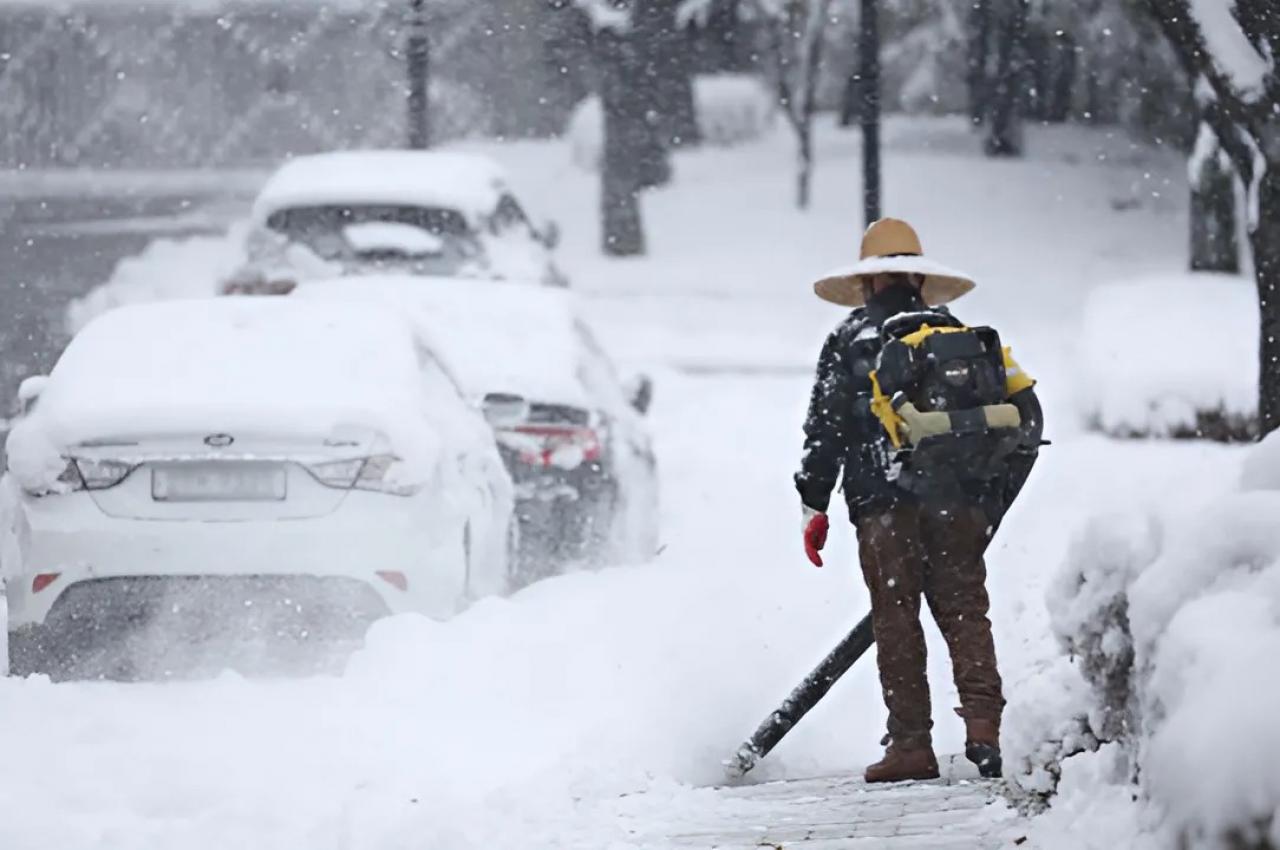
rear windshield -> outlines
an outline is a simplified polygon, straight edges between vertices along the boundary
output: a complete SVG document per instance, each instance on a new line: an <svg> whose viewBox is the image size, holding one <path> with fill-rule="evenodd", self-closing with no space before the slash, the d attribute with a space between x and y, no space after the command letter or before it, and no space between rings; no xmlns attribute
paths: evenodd
<svg viewBox="0 0 1280 850"><path fill-rule="evenodd" d="M410 264L418 273L452 275L464 271L483 260L482 249L478 239L463 215L454 209L399 205L326 205L285 209L275 212L265 221L268 228L306 246L323 259L346 264L363 263ZM405 243L380 246L357 245L346 235L347 227L375 223L395 224L419 229L435 238L431 252L419 253L414 249L412 239Z"/></svg>

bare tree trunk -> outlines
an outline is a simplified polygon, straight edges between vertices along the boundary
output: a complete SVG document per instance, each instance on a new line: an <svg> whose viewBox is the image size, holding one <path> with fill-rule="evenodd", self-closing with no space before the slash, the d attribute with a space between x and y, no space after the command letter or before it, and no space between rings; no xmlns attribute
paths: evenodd
<svg viewBox="0 0 1280 850"><path fill-rule="evenodd" d="M687 30L677 27L677 0L637 0L634 5L632 38L636 50L642 56L642 75L632 82L644 90L652 120L655 143L663 149L696 145L699 139L693 88L693 63L692 44Z"/></svg>
<svg viewBox="0 0 1280 850"><path fill-rule="evenodd" d="M831 0L804 0L790 5L783 19L766 15L767 21L764 33L766 52L771 58L773 80L778 103L797 138L797 205L805 210L810 202L813 165L812 121L816 108L816 92L823 51L823 29L828 17Z"/></svg>
<svg viewBox="0 0 1280 850"><path fill-rule="evenodd" d="M986 118L989 95L989 83L987 73L989 39L990 35L990 0L972 0L968 22L969 53L968 58L968 86L970 119L974 125L981 125Z"/></svg>
<svg viewBox="0 0 1280 850"><path fill-rule="evenodd" d="M1257 189L1258 218L1250 234L1254 262L1261 320L1260 349L1259 417L1260 433L1265 435L1280 427L1280 170L1274 165L1267 170ZM1280 139L1280 125L1274 128L1276 137Z"/></svg>
<svg viewBox="0 0 1280 850"><path fill-rule="evenodd" d="M1051 54L1052 58L1046 114L1046 120L1055 123L1065 122L1070 115L1078 65L1077 44L1075 38L1069 33L1064 32L1055 38Z"/></svg>
<svg viewBox="0 0 1280 850"><path fill-rule="evenodd" d="M797 130L799 145L799 158L797 203L800 210L808 209L810 203L813 166L812 122L816 107L816 89L823 56L823 30L831 0L816 0L805 22L802 67L802 94L798 105L799 119Z"/></svg>
<svg viewBox="0 0 1280 850"><path fill-rule="evenodd" d="M637 0L632 7L630 28L614 35L623 45L620 52L621 74L617 82L619 103L624 105L627 114L626 129L629 138L627 155L632 159L635 174L641 189L667 185L672 175L669 153L669 114L665 100L666 58L665 45L674 24L674 0Z"/></svg>
<svg viewBox="0 0 1280 850"><path fill-rule="evenodd" d="M1190 212L1190 266L1192 270L1236 273L1240 271L1236 208L1235 173L1213 132L1206 123L1201 123L1193 161Z"/></svg>
<svg viewBox="0 0 1280 850"><path fill-rule="evenodd" d="M808 209L811 199L811 189L813 166L812 135L812 128L811 121L805 120L798 124L796 128L798 140L797 207L802 210Z"/></svg>
<svg viewBox="0 0 1280 850"><path fill-rule="evenodd" d="M863 93L861 60L860 56L846 79L842 89L838 122L839 126L843 128L850 127L859 122L863 105ZM859 22L860 30L863 25Z"/></svg>
<svg viewBox="0 0 1280 850"><path fill-rule="evenodd" d="M672 147L694 147L702 142L698 121L694 82L694 39L689 29L673 31L668 48L667 70L665 75L667 108L669 112L669 140Z"/></svg>
<svg viewBox="0 0 1280 850"><path fill-rule="evenodd" d="M1023 102L1023 117L1040 122L1047 120L1049 83L1052 61L1052 39L1043 26L1030 25L1024 39Z"/></svg>
<svg viewBox="0 0 1280 850"><path fill-rule="evenodd" d="M602 176L601 208L602 218L602 250L606 255L619 257L644 255L646 248L638 190L615 172L606 171Z"/></svg>
<svg viewBox="0 0 1280 850"><path fill-rule="evenodd" d="M990 130L986 145L987 154L994 156L1020 156L1022 152L1021 127L1019 110L1022 91L1024 41L1028 14L1028 0L1000 0L998 24L995 28L997 50L995 80L990 103Z"/></svg>
<svg viewBox="0 0 1280 850"><path fill-rule="evenodd" d="M595 42L600 81L599 86L604 125L604 141L601 168L601 236L603 253L613 256L633 256L645 253L645 242L638 194L645 185L645 170L653 167L648 161L651 136L644 111L638 109L631 85L635 75L635 64L629 39L611 30L603 30L596 35Z"/></svg>
<svg viewBox="0 0 1280 850"><path fill-rule="evenodd" d="M838 123L840 127L846 128L858 123L860 116L860 94L859 77L855 70L846 80L842 90L841 101Z"/></svg>

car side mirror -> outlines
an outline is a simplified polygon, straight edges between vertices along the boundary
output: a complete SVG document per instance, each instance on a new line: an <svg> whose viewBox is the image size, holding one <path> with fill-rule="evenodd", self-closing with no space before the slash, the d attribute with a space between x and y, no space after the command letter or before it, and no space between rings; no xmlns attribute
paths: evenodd
<svg viewBox="0 0 1280 850"><path fill-rule="evenodd" d="M559 245L561 238L561 234L559 226L554 220L548 220L542 227L538 234L539 241L549 250L553 250Z"/></svg>
<svg viewBox="0 0 1280 850"><path fill-rule="evenodd" d="M507 428L521 423L527 420L529 413L529 402L519 395L503 393L490 393L485 396L481 404L481 410L485 418L493 428Z"/></svg>
<svg viewBox="0 0 1280 850"><path fill-rule="evenodd" d="M654 390L654 383L650 376L643 374L638 374L627 383L626 390L628 399L632 407L642 415L647 414L652 403Z"/></svg>
<svg viewBox="0 0 1280 850"><path fill-rule="evenodd" d="M47 375L34 375L26 378L20 383L17 394L20 415L26 415L33 409L40 396L47 386L49 379Z"/></svg>

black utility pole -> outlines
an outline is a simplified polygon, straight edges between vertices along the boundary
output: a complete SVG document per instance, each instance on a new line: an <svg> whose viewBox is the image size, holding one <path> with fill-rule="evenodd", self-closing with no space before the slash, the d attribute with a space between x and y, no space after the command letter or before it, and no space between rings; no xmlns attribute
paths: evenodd
<svg viewBox="0 0 1280 850"><path fill-rule="evenodd" d="M863 193L865 226L880 218L881 202L880 135L880 90L878 0L861 0L860 15L860 32L858 57L862 99L861 120L863 135Z"/></svg>
<svg viewBox="0 0 1280 850"><path fill-rule="evenodd" d="M407 106L408 147L412 149L427 149L430 144L430 128L428 104L430 61L428 34L425 7L425 0L410 0L410 14L406 54L407 58L408 89Z"/></svg>

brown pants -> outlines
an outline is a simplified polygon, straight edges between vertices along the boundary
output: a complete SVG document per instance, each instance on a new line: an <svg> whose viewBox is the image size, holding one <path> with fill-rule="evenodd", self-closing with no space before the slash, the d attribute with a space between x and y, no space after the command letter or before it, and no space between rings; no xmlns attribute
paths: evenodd
<svg viewBox="0 0 1280 850"><path fill-rule="evenodd" d="M880 681L889 715L888 730L895 744L911 748L931 745L931 705L926 673L926 645L919 617L922 592L948 646L963 717L992 720L998 724L1004 703L992 636L983 555L987 542L987 519L973 506L939 507L902 503L888 508L869 510L857 520L860 561L871 599Z"/></svg>

